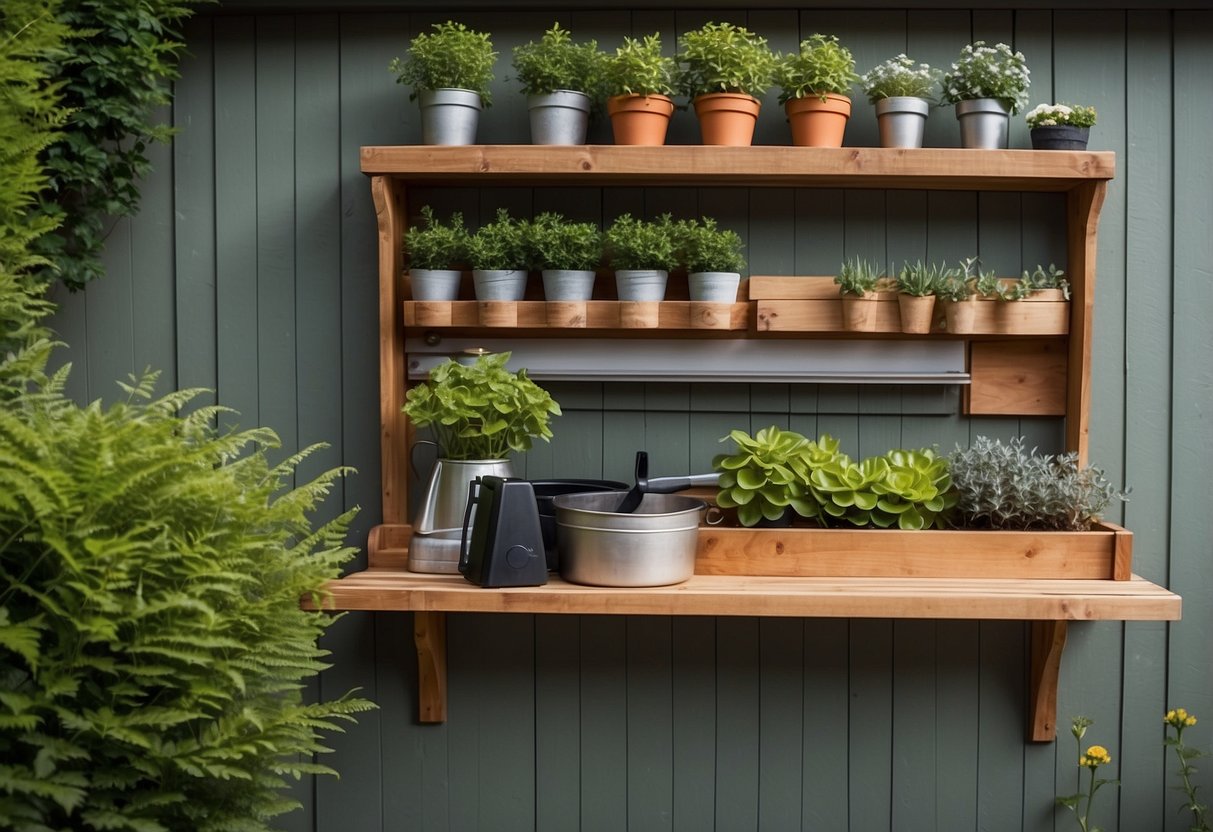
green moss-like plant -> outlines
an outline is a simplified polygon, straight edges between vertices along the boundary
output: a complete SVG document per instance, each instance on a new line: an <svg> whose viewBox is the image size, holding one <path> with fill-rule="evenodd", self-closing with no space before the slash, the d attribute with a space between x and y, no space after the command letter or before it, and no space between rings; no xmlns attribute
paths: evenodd
<svg viewBox="0 0 1213 832"><path fill-rule="evenodd" d="M728 23L709 23L699 29L686 32L680 37L677 59L682 67L677 86L690 98L709 93L741 93L756 97L763 95L772 84L777 63L777 58L765 39L745 28Z"/></svg>
<svg viewBox="0 0 1213 832"><path fill-rule="evenodd" d="M479 356L473 364L465 365L452 360L433 368L426 382L409 389L403 409L416 427L433 427L443 458L455 460L504 459L508 453L530 450L534 437L549 441L552 435L549 425L550 416L562 414L560 408L547 392L528 378L524 368L514 373L505 368L512 354L507 352Z"/></svg>
<svg viewBox="0 0 1213 832"><path fill-rule="evenodd" d="M397 83L411 86L410 100L415 100L420 92L451 88L468 90L478 93L485 107L491 106L490 85L494 78L493 70L498 54L494 51L490 36L470 29L463 24L449 21L433 24L431 32L422 32L412 39L406 59L395 58L389 65L390 71L397 75Z"/></svg>
<svg viewBox="0 0 1213 832"><path fill-rule="evenodd" d="M654 222L637 219L626 213L616 219L605 232L605 239L607 254L611 267L616 270L646 269L671 270L678 266L677 227L668 213Z"/></svg>
<svg viewBox="0 0 1213 832"><path fill-rule="evenodd" d="M820 34L815 34L800 43L798 51L784 56L780 59L775 74L775 80L782 90L779 99L781 104L793 99L815 96L825 102L828 94L835 94L849 97L852 85L859 77L855 72L855 62L850 51L840 43L837 37Z"/></svg>
<svg viewBox="0 0 1213 832"><path fill-rule="evenodd" d="M583 43L574 43L568 30L562 29L557 21L539 40L515 47L513 51L513 65L524 95L545 95L562 90L582 92L596 98L602 84L604 55L598 49L596 40L592 39Z"/></svg>
<svg viewBox="0 0 1213 832"><path fill-rule="evenodd" d="M422 224L410 227L404 234L404 248L406 257L411 268L436 270L451 269L467 257L468 233L464 226L462 214L458 212L453 213L448 223L444 224L436 218L430 205L421 208Z"/></svg>

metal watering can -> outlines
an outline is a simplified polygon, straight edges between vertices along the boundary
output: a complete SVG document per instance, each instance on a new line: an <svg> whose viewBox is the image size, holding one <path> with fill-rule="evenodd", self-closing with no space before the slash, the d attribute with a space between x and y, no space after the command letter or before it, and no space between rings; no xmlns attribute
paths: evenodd
<svg viewBox="0 0 1213 832"><path fill-rule="evenodd" d="M414 534L424 535L446 530L462 529L464 522L464 512L467 502L469 483L479 477L492 476L506 478L513 476L510 460L475 460L463 461L444 459L440 457L435 463L423 493L413 524ZM437 444L423 439L414 444L413 452L422 444L431 445L438 449ZM413 454L409 454L414 472L421 476L416 467Z"/></svg>

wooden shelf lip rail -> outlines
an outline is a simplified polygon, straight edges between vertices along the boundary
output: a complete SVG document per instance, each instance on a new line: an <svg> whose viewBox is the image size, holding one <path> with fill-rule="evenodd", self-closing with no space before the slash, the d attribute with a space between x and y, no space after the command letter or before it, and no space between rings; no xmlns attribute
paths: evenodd
<svg viewBox="0 0 1213 832"><path fill-rule="evenodd" d="M664 146L660 147L590 146L477 145L458 147L420 146L364 146L361 150L361 171L368 175L385 175L417 183L469 184L654 185L701 184L747 186L780 186L1039 191L1065 192L1085 182L1109 180L1115 175L1115 156L1113 152L1005 150L846 148Z"/></svg>
<svg viewBox="0 0 1213 832"><path fill-rule="evenodd" d="M976 620L1020 620L1033 622L1030 644L1031 683L1027 734L1031 741L1052 741L1056 734L1056 693L1068 621L1113 620L1179 620L1181 597L1136 575L1127 581L1083 580L726 577L695 575L687 582L670 587L610 588L580 586L553 579L544 587L487 590L473 585L457 575L421 575L400 569L371 568L330 583L323 609L414 611L414 639L418 650L420 721L443 722L446 716L445 612L561 614L594 614L953 619Z"/></svg>

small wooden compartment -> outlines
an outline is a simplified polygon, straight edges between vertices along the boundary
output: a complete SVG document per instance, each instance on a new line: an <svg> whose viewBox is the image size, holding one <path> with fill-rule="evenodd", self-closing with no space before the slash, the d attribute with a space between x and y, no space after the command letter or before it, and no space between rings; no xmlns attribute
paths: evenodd
<svg viewBox="0 0 1213 832"><path fill-rule="evenodd" d="M695 573L701 575L879 578L1129 579L1131 575L1132 533L1114 524L1101 523L1087 532L1044 532L948 530L842 529L791 528L769 529L704 526L700 529Z"/></svg>

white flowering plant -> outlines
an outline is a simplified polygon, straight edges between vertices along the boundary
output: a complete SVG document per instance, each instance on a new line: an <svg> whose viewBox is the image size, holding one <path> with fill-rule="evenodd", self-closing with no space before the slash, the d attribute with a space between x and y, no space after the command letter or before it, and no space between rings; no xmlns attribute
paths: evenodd
<svg viewBox="0 0 1213 832"><path fill-rule="evenodd" d="M902 53L879 64L860 77L861 87L872 103L885 98L907 96L929 99L941 73L924 63L917 63Z"/></svg>
<svg viewBox="0 0 1213 832"><path fill-rule="evenodd" d="M1034 108L1025 115L1027 123L1030 128L1056 126L1091 127L1096 123L1097 112L1093 107L1078 105L1054 104L1045 104L1041 103Z"/></svg>
<svg viewBox="0 0 1213 832"><path fill-rule="evenodd" d="M1024 55L1002 42L988 47L984 41L977 41L964 47L959 57L943 77L943 99L946 104L967 100L989 98L1003 100L1014 114L1026 105L1031 76Z"/></svg>

